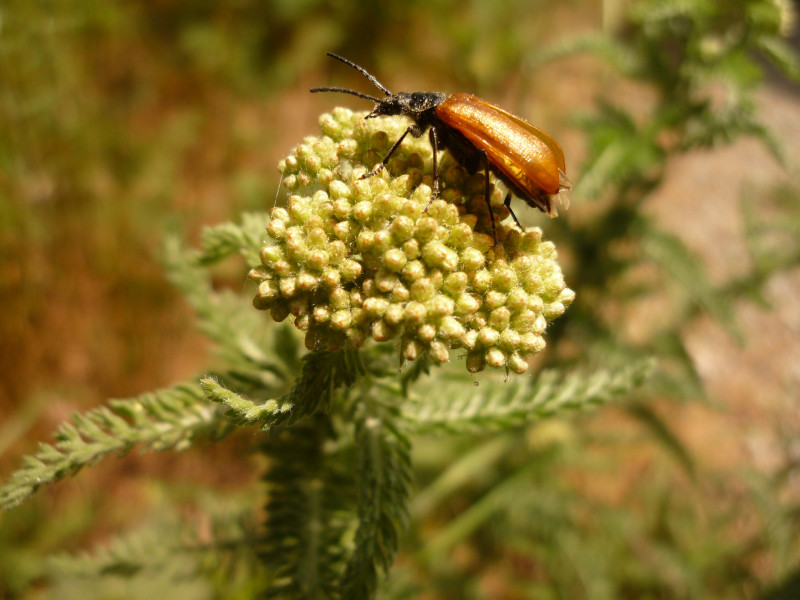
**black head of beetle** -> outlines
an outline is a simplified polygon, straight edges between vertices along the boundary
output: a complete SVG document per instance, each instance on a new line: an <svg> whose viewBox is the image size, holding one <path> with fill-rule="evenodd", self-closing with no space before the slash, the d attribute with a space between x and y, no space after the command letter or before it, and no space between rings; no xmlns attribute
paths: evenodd
<svg viewBox="0 0 800 600"><path fill-rule="evenodd" d="M370 114L365 118L371 118L379 116L405 115L416 121L434 118L433 112L438 105L445 101L448 95L437 92L398 92L379 102Z"/></svg>
<svg viewBox="0 0 800 600"><path fill-rule="evenodd" d="M332 53L326 53L331 57L344 63L360 72L385 94L386 98L382 99L349 89L337 87L320 87L312 88L310 92L338 92L352 95L375 102L376 106L365 118L374 118L380 116L391 116L404 115L409 117L425 129L415 136L420 136L427 127L434 124L430 122L436 118L434 112L435 108L447 99L447 95L439 92L403 92L393 93L362 67L342 57Z"/></svg>
<svg viewBox="0 0 800 600"><path fill-rule="evenodd" d="M570 186L565 175L563 153L557 143L545 133L501 109L477 98L464 94L450 95L438 92L403 92L393 93L362 67L333 53L327 54L357 70L387 96L382 99L353 90L337 87L313 87L310 92L336 92L349 94L374 102L375 106L366 118L402 115L409 117L413 122L393 145L381 162L371 171L363 175L361 179L373 176L380 172L408 134L418 138L428 131L433 153L433 190L431 202L439 196L438 150L440 146L448 149L456 160L471 174L483 169L485 173L485 196L494 238L497 242L495 219L490 199L489 171L493 173L506 184L509 190L504 202L517 225L523 228L509 206L512 193L551 216L555 214L549 197Z"/></svg>

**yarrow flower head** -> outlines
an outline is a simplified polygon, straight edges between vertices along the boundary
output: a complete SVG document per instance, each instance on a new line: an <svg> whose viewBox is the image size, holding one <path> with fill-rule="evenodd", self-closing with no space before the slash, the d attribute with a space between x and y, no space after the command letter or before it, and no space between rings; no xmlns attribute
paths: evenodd
<svg viewBox="0 0 800 600"><path fill-rule="evenodd" d="M321 137L307 137L280 165L284 185L291 193L286 207L273 208L267 230L270 240L261 250L261 265L251 270L250 277L259 283L254 304L280 322L291 315L296 327L304 331L306 347L317 351L359 347L370 338L378 342L400 339L400 359L412 361L426 354L437 363L448 362L452 348L465 350L467 370L477 372L488 366L524 373L528 367L527 359L545 347L544 333L548 322L563 313L575 295L565 284L553 243L543 240L539 227L522 232L499 222L509 215L499 189L492 191L497 243L493 239L490 215L484 200L484 175L470 175L445 152L439 163L442 191L439 199L432 202L432 151L426 135L419 139L406 138L383 171L371 178L359 179L385 155L407 126L402 116L365 120L365 114L339 108L320 117Z"/></svg>

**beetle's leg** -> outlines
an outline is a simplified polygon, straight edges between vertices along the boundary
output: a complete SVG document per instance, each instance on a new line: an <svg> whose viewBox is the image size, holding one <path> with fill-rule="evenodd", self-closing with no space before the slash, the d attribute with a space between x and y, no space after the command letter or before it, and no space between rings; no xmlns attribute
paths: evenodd
<svg viewBox="0 0 800 600"><path fill-rule="evenodd" d="M504 204L509 211L514 220L516 224L521 230L525 231L524 227L521 224L515 214L511 208L510 203L512 194L510 190L506 195L504 200Z"/></svg>
<svg viewBox="0 0 800 600"><path fill-rule="evenodd" d="M432 148L433 156L433 190L431 200L432 201L438 198L440 184L439 180L438 159L438 135L435 127L431 127L429 131L429 137Z"/></svg>
<svg viewBox="0 0 800 600"><path fill-rule="evenodd" d="M433 189L431 198L425 208L425 213L427 211L433 201L437 199L439 195L439 183L438 160L438 135L434 126L429 131L429 139L432 147L433 157Z"/></svg>
<svg viewBox="0 0 800 600"><path fill-rule="evenodd" d="M406 136L410 133L415 137L419 137L422 133L416 124L412 124L407 129L394 144L380 163L374 167L371 171L361 176L359 179L366 179L378 174L383 169L390 158L400 145Z"/></svg>
<svg viewBox="0 0 800 600"><path fill-rule="evenodd" d="M478 149L483 158L485 177L485 201L488 208L492 227L494 245L497 246L497 236L496 227L493 210L491 205L490 196L489 171L489 162L487 152L483 149Z"/></svg>

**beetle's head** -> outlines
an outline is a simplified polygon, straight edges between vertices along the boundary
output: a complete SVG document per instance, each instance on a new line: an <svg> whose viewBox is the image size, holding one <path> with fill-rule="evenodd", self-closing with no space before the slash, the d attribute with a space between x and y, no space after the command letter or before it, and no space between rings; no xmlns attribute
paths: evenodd
<svg viewBox="0 0 800 600"><path fill-rule="evenodd" d="M349 89L336 87L324 87L312 88L311 92L338 92L352 95L375 102L375 107L366 118L372 118L380 116L405 115L415 120L421 118L426 112L431 110L443 102L447 98L446 94L435 92L417 92L409 93L405 92L393 93L362 67L344 58L329 52L328 56L340 61L355 69L370 80L370 82L383 92L386 97L382 99Z"/></svg>
<svg viewBox="0 0 800 600"><path fill-rule="evenodd" d="M434 108L443 102L446 98L446 94L435 92L415 92L411 93L403 92L399 92L386 99L379 102L366 118L373 118L378 116L391 115L406 115L413 119L419 118L422 114Z"/></svg>

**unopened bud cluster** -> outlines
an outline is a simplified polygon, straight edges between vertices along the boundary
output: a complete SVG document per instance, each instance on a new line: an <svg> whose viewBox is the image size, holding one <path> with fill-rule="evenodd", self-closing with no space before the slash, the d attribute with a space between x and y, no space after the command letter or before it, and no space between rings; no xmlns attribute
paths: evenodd
<svg viewBox="0 0 800 600"><path fill-rule="evenodd" d="M319 118L323 136L306 138L279 166L291 195L285 208L274 208L267 229L271 241L261 249L261 264L249 274L259 285L253 305L269 311L278 322L291 315L297 328L306 331L305 344L311 350L330 350L360 346L370 338L380 342L399 338L401 358L409 361L426 354L438 363L449 361L451 349L464 349L468 371L477 372L488 366L522 372L528 368L527 358L544 349L546 322L562 314L575 295L565 285L552 242L543 241L538 227L524 232L496 223L496 246L483 196L483 175L470 176L445 153L440 163L442 197L431 203L432 157L427 135L415 140L408 136L381 173L366 179L359 179L383 157L408 124L400 117L364 120L364 114L338 109ZM497 221L508 215L499 190L492 194Z"/></svg>

